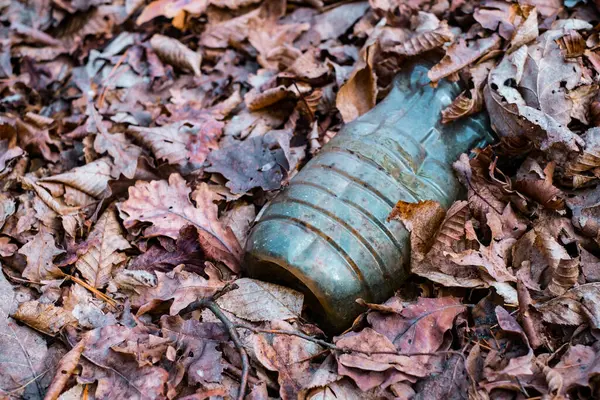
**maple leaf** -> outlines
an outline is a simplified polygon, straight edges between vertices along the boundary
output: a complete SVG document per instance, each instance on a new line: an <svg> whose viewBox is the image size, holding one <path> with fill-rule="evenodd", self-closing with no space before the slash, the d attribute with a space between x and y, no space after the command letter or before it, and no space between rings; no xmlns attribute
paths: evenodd
<svg viewBox="0 0 600 400"><path fill-rule="evenodd" d="M34 238L19 249L18 253L24 255L27 259L27 265L22 274L24 277L35 282L63 277L64 273L56 266L53 263L54 257L65 252L64 250L58 249L55 245L54 237L50 233L44 232L39 232Z"/></svg>
<svg viewBox="0 0 600 400"><path fill-rule="evenodd" d="M148 128L142 127L131 127L130 132L148 146L157 158L166 160L170 164L177 165L182 173L188 173L201 167L211 150L218 148L218 140L222 135L224 123L215 120L212 116L208 116L203 121L182 121L159 127Z"/></svg>
<svg viewBox="0 0 600 400"><path fill-rule="evenodd" d="M144 230L144 237L166 236L177 240L181 228L191 223L198 229L202 247L206 255L224 261L235 273L239 268L240 246L230 229L225 228L218 219L214 193L210 191L205 183L201 183L193 195L196 205L195 207L190 200L190 190L187 186L185 180L178 174L172 174L168 181L137 182L135 186L129 188L129 199L121 203L119 209L128 216L123 221L125 227L129 229L136 225L138 221L152 223L152 225Z"/></svg>
<svg viewBox="0 0 600 400"><path fill-rule="evenodd" d="M196 274L182 270L181 266L168 273L156 272L157 280L157 285L151 288L139 289L140 295L132 298L132 303L139 307L138 314L140 315L150 311L156 307L161 303L172 299L173 302L170 307L170 314L175 315L195 300L203 298L209 298L222 289L225 284L220 278L217 269L207 268L205 271L208 276L208 279Z"/></svg>
<svg viewBox="0 0 600 400"><path fill-rule="evenodd" d="M128 241L123 237L120 225L115 212L113 208L109 208L104 212L95 225L94 228L88 237L86 245L87 251L78 258L75 266L91 286L98 288L102 288L107 284L111 276L113 269L126 261L127 257L122 251L131 247Z"/></svg>

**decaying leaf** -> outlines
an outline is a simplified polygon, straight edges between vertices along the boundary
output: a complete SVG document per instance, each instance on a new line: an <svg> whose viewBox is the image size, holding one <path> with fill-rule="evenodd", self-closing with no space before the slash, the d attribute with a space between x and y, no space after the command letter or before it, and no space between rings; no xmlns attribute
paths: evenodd
<svg viewBox="0 0 600 400"><path fill-rule="evenodd" d="M173 38L159 34L155 34L150 40L150 44L155 52L168 63L176 67L192 71L197 76L201 76L200 66L202 62L202 55L198 52L193 51L179 41Z"/></svg>
<svg viewBox="0 0 600 400"><path fill-rule="evenodd" d="M122 251L131 247L126 239L122 235L121 228L114 209L110 208L105 211L99 219L87 239L86 247L87 251L79 257L75 265L90 285L97 288L101 288L105 286L111 277L112 271L121 264L126 261L127 257Z"/></svg>
<svg viewBox="0 0 600 400"><path fill-rule="evenodd" d="M22 274L24 277L35 282L63 277L64 274L53 262L54 257L65 252L56 247L54 237L50 234L46 232L39 232L30 242L21 247L18 253L24 255L27 259L27 265Z"/></svg>
<svg viewBox="0 0 600 400"><path fill-rule="evenodd" d="M202 247L209 258L218 255L225 256L227 265L237 272L241 250L233 233L229 230L223 227L217 216L217 206L213 202L215 196L213 192L208 189L206 184L202 183L199 188L192 196L196 203L196 208L190 201L190 190L181 176L177 174L172 174L168 181L139 182L129 189L129 199L121 204L120 211L128 214L124 221L124 226L129 229L136 225L137 221L153 223L144 230L144 235L148 237L165 236L177 239L181 228L191 223L198 229Z"/></svg>
<svg viewBox="0 0 600 400"><path fill-rule="evenodd" d="M37 301L29 301L20 304L18 308L12 317L43 333L54 336L66 325L74 322L75 319L70 312L61 307L58 307L51 304L43 304Z"/></svg>
<svg viewBox="0 0 600 400"><path fill-rule="evenodd" d="M242 278L235 281L234 283L238 288L225 294L217 300L217 304L222 308L240 318L255 322L262 321L298 319L302 311L303 295L300 293L282 286L247 278Z"/></svg>
<svg viewBox="0 0 600 400"><path fill-rule="evenodd" d="M373 70L372 50L367 47L365 58L356 65L352 73L346 82L340 89L336 98L336 106L342 116L345 123L349 123L365 113L375 106L378 89L377 88L377 78Z"/></svg>

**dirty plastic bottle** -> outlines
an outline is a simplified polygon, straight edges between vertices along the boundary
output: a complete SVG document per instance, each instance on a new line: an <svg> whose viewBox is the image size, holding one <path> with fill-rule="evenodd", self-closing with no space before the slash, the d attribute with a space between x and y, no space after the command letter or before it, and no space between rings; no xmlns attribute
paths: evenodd
<svg viewBox="0 0 600 400"><path fill-rule="evenodd" d="M426 75L431 65L418 63L396 77L389 95L373 109L347 125L292 179L289 185L264 209L251 231L246 248L246 266L251 277L288 285L306 293L306 301L320 323L333 332L345 329L364 308L356 303L357 297L376 304L389 298L407 276L410 257L409 233L400 222L386 220L397 201L415 202L428 199L435 200L447 208L463 191L450 165L463 153L494 140L484 113L445 125L441 125L441 111L462 91L459 84L441 80L434 89Z"/></svg>

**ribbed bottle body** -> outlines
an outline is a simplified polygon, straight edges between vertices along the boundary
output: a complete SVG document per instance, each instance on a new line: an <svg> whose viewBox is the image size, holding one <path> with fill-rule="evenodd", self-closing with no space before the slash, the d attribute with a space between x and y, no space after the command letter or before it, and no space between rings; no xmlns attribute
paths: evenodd
<svg viewBox="0 0 600 400"><path fill-rule="evenodd" d="M461 188L450 166L460 153L492 140L483 115L448 125L441 125L440 113L460 91L459 84L441 81L435 90L428 83L426 65L416 65L408 72L397 76L390 94L371 111L343 128L291 181L289 185L263 211L252 229L247 244L247 265L250 276L294 286L308 293L308 301L322 312L322 319L335 330L345 327L361 311L355 299L361 298L369 302L381 302L388 298L407 276L410 253L409 234L400 222L386 220L396 201L436 200L446 206L459 196Z"/></svg>

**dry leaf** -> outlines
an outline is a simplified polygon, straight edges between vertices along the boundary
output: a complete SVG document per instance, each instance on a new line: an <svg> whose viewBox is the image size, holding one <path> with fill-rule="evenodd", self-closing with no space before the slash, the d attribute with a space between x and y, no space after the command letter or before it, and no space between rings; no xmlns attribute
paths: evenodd
<svg viewBox="0 0 600 400"><path fill-rule="evenodd" d="M176 39L159 34L154 34L150 40L150 44L155 52L166 62L176 67L193 72L198 78L202 73L200 69L202 61L202 55L198 52L193 51Z"/></svg>
<svg viewBox="0 0 600 400"><path fill-rule="evenodd" d="M365 113L375 106L378 89L377 88L377 78L372 67L372 51L368 47L365 52L366 54L364 58L356 64L352 73L344 85L340 88L336 98L336 106L342 116L345 123L349 123Z"/></svg>
<svg viewBox="0 0 600 400"><path fill-rule="evenodd" d="M39 179L39 182L46 182L61 183L72 187L98 199L104 192L108 186L108 183L111 178L111 164L108 158L102 158L87 164L81 167L74 168L69 171L62 174L47 177Z"/></svg>
<svg viewBox="0 0 600 400"><path fill-rule="evenodd" d="M72 374L73 374L79 363L79 361L85 347L85 343L81 340L77 345L72 348L68 353L63 356L56 368L57 371L45 395L44 400L57 400L59 397L64 400L62 396L60 396Z"/></svg>
<svg viewBox="0 0 600 400"><path fill-rule="evenodd" d="M108 282L111 277L112 271L127 260L127 256L122 251L130 248L129 242L122 235L121 228L114 209L110 208L104 212L95 225L86 242L87 251L81 255L75 264L75 266L90 285L96 288L103 288Z"/></svg>
<svg viewBox="0 0 600 400"><path fill-rule="evenodd" d="M223 227L217 216L217 207L214 203L215 195L210 191L205 183L201 184L193 196L196 203L196 208L190 201L190 190L187 186L185 181L179 174L172 174L167 181L138 182L135 186L129 188L129 199L121 204L119 210L127 215L123 222L125 227L129 229L139 222L149 222L153 225L144 230L144 235L148 237L165 236L177 239L180 229L189 224L193 224L198 229L202 247L208 257L213 257L218 255L226 257L221 259L234 271L238 271L241 249L235 237L231 231Z"/></svg>
<svg viewBox="0 0 600 400"><path fill-rule="evenodd" d="M302 310L303 296L302 294L286 287L247 278L242 278L235 281L234 283L238 288L225 294L217 300L217 304L223 309L235 315L236 317L255 322L262 321L297 319L299 318Z"/></svg>
<svg viewBox="0 0 600 400"><path fill-rule="evenodd" d="M34 238L19 249L18 253L24 255L27 259L27 266L21 275L26 278L35 282L39 282L43 280L50 280L56 278L60 278L65 275L58 267L53 264L54 257L65 252L64 250L58 249L55 245L54 237L50 234L45 232L39 232Z"/></svg>
<svg viewBox="0 0 600 400"><path fill-rule="evenodd" d="M61 331L63 327L76 321L71 313L63 308L55 306L51 304L43 304L38 301L29 301L20 304L18 308L12 317L47 335L54 336Z"/></svg>

